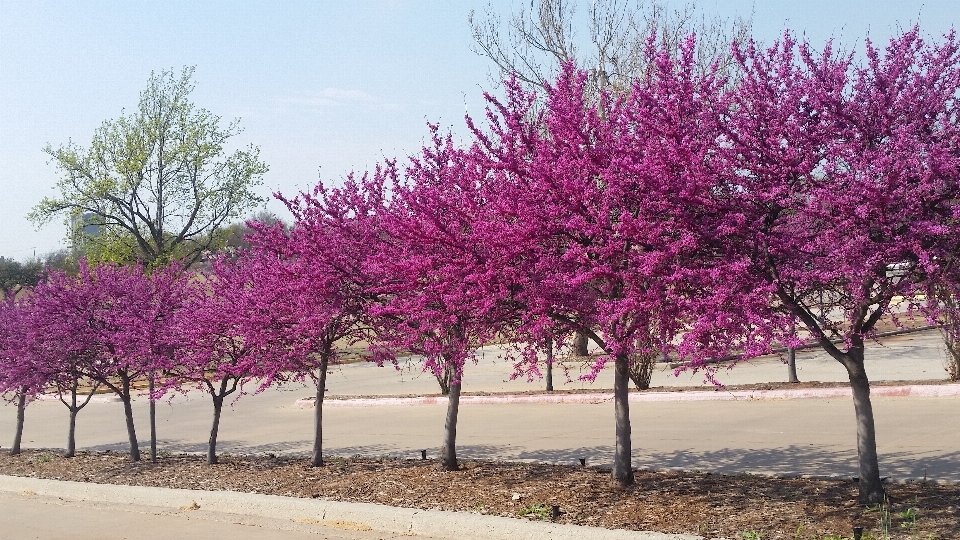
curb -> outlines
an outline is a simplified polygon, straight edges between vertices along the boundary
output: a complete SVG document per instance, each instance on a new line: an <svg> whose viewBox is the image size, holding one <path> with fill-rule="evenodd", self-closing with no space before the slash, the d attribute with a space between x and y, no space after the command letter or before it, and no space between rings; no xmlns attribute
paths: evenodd
<svg viewBox="0 0 960 540"><path fill-rule="evenodd" d="M404 535L418 535L469 540L509 540L518 538L560 540L702 540L701 536L618 530L563 524L535 522L526 520L461 512L400 508L368 503L357 503L222 491L207 491L74 482L0 475L0 491L29 496L40 496L82 501L167 508L173 510L201 509L212 512L316 523L321 525L325 522L348 522L382 532Z"/></svg>
<svg viewBox="0 0 960 540"><path fill-rule="evenodd" d="M629 402L708 401L740 401L841 398L852 397L852 390L848 387L759 390L657 392L629 392ZM596 404L613 401L614 393L598 393L479 396L461 396L460 405L495 404ZM324 400L324 407L361 407L415 405L445 405L449 402L446 396L426 397L383 397ZM937 397L960 396L960 384L942 384L936 385L875 386L871 388L871 396L876 397ZM309 397L295 401L294 406L298 408L313 409L315 398Z"/></svg>

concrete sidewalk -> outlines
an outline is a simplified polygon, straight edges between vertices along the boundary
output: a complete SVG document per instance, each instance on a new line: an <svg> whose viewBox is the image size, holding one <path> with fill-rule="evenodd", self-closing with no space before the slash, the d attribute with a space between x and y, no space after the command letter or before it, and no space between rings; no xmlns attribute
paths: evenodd
<svg viewBox="0 0 960 540"><path fill-rule="evenodd" d="M38 526L50 529L52 517L57 529L70 525L54 516L71 513L53 505L85 509L81 529L89 530L93 513L106 511L116 519L116 512L134 512L150 516L126 522L122 530L137 538L144 538L151 532L161 532L161 538L178 537L176 531L169 529L189 520L190 537L199 537L201 525L209 529L213 523L255 526L259 528L256 538L305 538L309 536L291 533L319 534L329 538L358 539L414 537L426 539L511 540L519 538L534 540L700 540L700 536L617 530L533 521L469 513L401 508L365 503L354 503L221 491L205 491L83 483L8 476L0 476L0 499L22 511L45 505L48 512L41 521L24 520L24 514L5 512L0 521L5 535L21 529L15 537L25 538L36 534ZM97 538L105 538L104 523L97 521ZM234 539L237 531L219 530L216 537L223 538L229 532Z"/></svg>
<svg viewBox="0 0 960 540"><path fill-rule="evenodd" d="M0 491L0 537L6 539L69 540L161 540L201 538L205 539L262 540L405 540L408 536L389 534L371 530L357 531L311 523L208 512L201 510L193 511L125 504L112 504L89 501L66 500L60 497L34 495L28 492L18 493Z"/></svg>

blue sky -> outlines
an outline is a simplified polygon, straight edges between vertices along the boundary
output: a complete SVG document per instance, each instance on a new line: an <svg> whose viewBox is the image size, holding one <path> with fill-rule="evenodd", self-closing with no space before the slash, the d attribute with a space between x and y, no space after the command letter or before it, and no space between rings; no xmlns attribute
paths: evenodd
<svg viewBox="0 0 960 540"><path fill-rule="evenodd" d="M151 72L196 65L194 102L229 121L238 117L244 130L235 141L256 144L270 169L261 193L279 191L291 195L323 181L338 181L347 171L367 169L383 158L414 153L424 140L428 120L462 133L464 111L479 117L483 109L482 90L493 88L487 75L491 64L471 51L472 39L466 17L472 8L482 15L488 1L395 0L246 2L242 1L0 1L0 255L22 259L63 246L63 227L55 223L36 229L24 216L45 196L53 195L58 173L41 150L48 142L55 147L71 140L86 146L100 123L134 108ZM847 46L862 45L863 36L885 41L900 28L919 22L925 34L941 35L960 20L960 0L907 0L701 0L700 11L725 17L753 14L755 38L770 42L788 27L818 44L835 35ZM529 0L493 0L490 8L506 17L513 8L529 4ZM272 201L267 208L282 214L281 206Z"/></svg>

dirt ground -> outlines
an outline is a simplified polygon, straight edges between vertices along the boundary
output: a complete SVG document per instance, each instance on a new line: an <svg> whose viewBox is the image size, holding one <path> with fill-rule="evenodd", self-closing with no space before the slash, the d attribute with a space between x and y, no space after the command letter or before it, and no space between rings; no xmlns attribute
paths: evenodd
<svg viewBox="0 0 960 540"><path fill-rule="evenodd" d="M66 459L53 451L31 450L18 456L0 455L0 474L87 482L211 490L227 490L297 497L320 497L343 501L370 502L403 507L464 511L526 519L550 519L551 506L558 505L561 512L558 522L604 527L695 534L739 540L780 539L845 539L851 537L853 526L864 526L864 540L883 538L885 528L892 539L944 540L960 538L960 486L920 483L887 485L889 504L880 508L862 508L856 504L857 484L851 481L773 478L747 475L730 476L696 472L636 471L636 485L625 489L611 485L608 469L523 463L476 461L462 462L460 471L444 472L435 461L331 457L323 468L311 468L307 459L272 456L222 456L220 465L208 466L201 455L162 455L157 464L129 462L123 453L79 452L76 458Z"/></svg>

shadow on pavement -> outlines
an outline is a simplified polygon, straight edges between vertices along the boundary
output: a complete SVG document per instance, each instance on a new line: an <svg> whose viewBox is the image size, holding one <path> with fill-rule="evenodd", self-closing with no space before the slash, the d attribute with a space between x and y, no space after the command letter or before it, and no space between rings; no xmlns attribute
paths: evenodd
<svg viewBox="0 0 960 540"><path fill-rule="evenodd" d="M783 448L754 450L732 449L699 452L687 450L670 453L647 453L635 448L633 467L654 469L675 468L691 471L697 470L730 474L761 473L857 476L855 449L848 452L830 451L815 447L788 446ZM613 446L582 447L558 450L525 451L507 446L477 445L464 445L457 448L459 459L512 460L577 465L580 458L585 458L587 465L606 467L612 464ZM880 454L881 475L893 478L920 477L960 481L960 470L956 467L960 459L960 452L953 452L920 456L905 452ZM419 452L382 445L371 447L328 447L325 451L331 455L376 457L385 456L419 458ZM428 456L436 457L438 449L428 448Z"/></svg>
<svg viewBox="0 0 960 540"><path fill-rule="evenodd" d="M857 476L855 449L847 452L825 450L817 446L792 446L774 449L725 449L713 451L683 450L671 453L647 453L635 446L633 467L643 469L678 469L733 474L834 475ZM460 460L509 460L576 465L584 458L588 466L609 467L612 462L613 446L598 446L551 450L528 451L510 446L478 445L464 445L456 448ZM896 479L910 477L960 481L960 451L920 455L905 452L880 454L881 475ZM218 443L218 453L243 455L276 454L295 456L307 456L312 445L310 440L254 445L246 444L242 441L225 440ZM390 457L412 459L420 459L420 450L385 444L360 446L325 446L324 455L332 456ZM157 448L163 452L204 454L208 449L205 444L160 440ZM116 443L89 447L93 451L127 452L127 444ZM438 447L425 448L428 458L433 459L438 455ZM141 451L148 449L149 441L140 441Z"/></svg>

